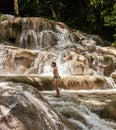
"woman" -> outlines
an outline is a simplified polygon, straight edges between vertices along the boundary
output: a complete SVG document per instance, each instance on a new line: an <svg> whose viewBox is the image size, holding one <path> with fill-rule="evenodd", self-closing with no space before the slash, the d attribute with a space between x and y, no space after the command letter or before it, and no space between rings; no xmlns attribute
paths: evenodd
<svg viewBox="0 0 116 130"><path fill-rule="evenodd" d="M56 90L56 96L54 97L60 97L60 91L59 87L60 81L60 77L58 71L58 69L56 65L56 62L52 62L51 65L53 69L53 75L54 75L52 80L55 88Z"/></svg>

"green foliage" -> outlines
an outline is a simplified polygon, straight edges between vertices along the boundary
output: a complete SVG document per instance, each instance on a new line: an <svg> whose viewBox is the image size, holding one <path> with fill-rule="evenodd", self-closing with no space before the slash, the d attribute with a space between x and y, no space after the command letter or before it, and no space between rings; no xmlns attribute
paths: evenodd
<svg viewBox="0 0 116 130"><path fill-rule="evenodd" d="M110 14L105 16L104 18L105 26L109 26L115 29L116 32L116 4L115 2L114 7L111 13ZM116 47L116 33L113 34L115 35L113 35L115 40L115 44L114 44Z"/></svg>
<svg viewBox="0 0 116 130"><path fill-rule="evenodd" d="M105 26L112 26L112 27L116 26L116 4L115 2L113 10L107 15L105 17L104 16Z"/></svg>
<svg viewBox="0 0 116 130"><path fill-rule="evenodd" d="M8 17L4 15L1 15L0 18L0 22L2 22L8 20Z"/></svg>
<svg viewBox="0 0 116 130"><path fill-rule="evenodd" d="M61 16L60 16L62 9L64 5L63 4L60 0L40 0L39 3L39 15L43 17L45 17L56 20L60 20Z"/></svg>
<svg viewBox="0 0 116 130"><path fill-rule="evenodd" d="M27 1L23 0L19 0L19 12L21 16L38 16L38 12L39 8L38 9L39 4L39 0L25 0Z"/></svg>
<svg viewBox="0 0 116 130"><path fill-rule="evenodd" d="M116 37L115 28L116 30L116 3L114 2L115 0L72 0L18 0L19 4L19 15L22 16L29 16L34 17L32 16L40 17L44 17L58 21L61 21L66 23L67 25L76 29L79 29L88 33L93 33L101 35L101 36L107 40L114 41L115 41ZM113 38L114 35L114 40Z"/></svg>
<svg viewBox="0 0 116 130"><path fill-rule="evenodd" d="M90 0L90 6L94 6L92 7L96 8L100 6L103 6L104 4L104 0Z"/></svg>
<svg viewBox="0 0 116 130"><path fill-rule="evenodd" d="M112 46L115 47L116 47L116 42L112 43Z"/></svg>

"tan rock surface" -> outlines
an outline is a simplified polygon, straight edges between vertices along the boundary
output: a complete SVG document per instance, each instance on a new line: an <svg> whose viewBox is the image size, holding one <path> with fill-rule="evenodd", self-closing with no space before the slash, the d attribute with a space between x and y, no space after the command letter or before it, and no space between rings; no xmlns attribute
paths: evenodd
<svg viewBox="0 0 116 130"><path fill-rule="evenodd" d="M6 82L0 82L0 129L3 130L46 130L66 130L64 129L70 130L74 130L75 128L71 125L70 121L68 124L68 121L55 111L51 105L41 96L37 89L35 89L28 85L20 83Z"/></svg>

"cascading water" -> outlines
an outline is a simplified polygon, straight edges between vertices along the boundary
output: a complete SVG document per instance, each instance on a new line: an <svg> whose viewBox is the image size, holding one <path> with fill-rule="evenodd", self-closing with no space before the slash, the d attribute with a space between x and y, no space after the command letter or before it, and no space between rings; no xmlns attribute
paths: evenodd
<svg viewBox="0 0 116 130"><path fill-rule="evenodd" d="M96 114L92 112L93 111L91 110L96 108L96 104L99 104L99 107L102 109L103 106L101 105L100 107L100 99L98 95L97 97L97 93L99 93L101 92L100 90L98 91L68 91L62 90L62 95L61 99L57 99L53 97L50 96L53 95L54 92L45 91L41 92L44 97L54 106L57 110L58 111L66 117L72 123L76 126L79 126L81 130L113 130L116 128L116 124L110 120L109 121L106 119L101 118ZM110 94L110 91L109 90L105 90L100 93L106 96L106 98L109 92ZM104 113L104 116L108 114L108 111L106 114L105 109L102 110L105 112L101 112L102 116ZM111 92L113 91L113 96L115 95L116 91L114 93L113 89ZM105 102L104 100L104 102L103 105ZM114 108L115 110L115 105ZM96 95L94 94L96 93ZM91 104L92 102L92 106ZM87 96L88 95L90 96Z"/></svg>
<svg viewBox="0 0 116 130"><path fill-rule="evenodd" d="M110 89L115 91L116 85L116 61L116 49L109 47L103 47L104 42L99 38L95 38L98 36L91 36L76 30L71 29L62 23L58 23L46 19L38 18L9 18L10 20L0 22L0 30L1 28L0 34L3 39L9 41L10 46L2 44L0 46L0 75L3 81L3 76L10 75L19 76L24 76L24 75L28 77L28 81L22 81L22 82L27 83L32 83L32 78L27 76L33 75L37 77L39 75L43 76L43 77L37 80L34 76L33 81L37 82L35 86L39 85L44 88L42 81L45 82L44 78L47 79L44 76L52 77L52 69L50 65L52 61L56 61L62 81L62 87L65 89ZM81 100L82 104L76 104L70 96L67 98L71 100L69 102L65 99L61 98L62 101L54 101L57 99L49 97L43 94L54 107L55 105L57 110L62 114L67 116L67 112L65 113L65 109L71 110L72 115L76 114L76 117L70 116L70 113L68 120L76 127L78 127L83 130L112 130L116 128L114 123L101 118L96 114L94 112L90 111L89 106L83 104L85 99ZM49 115L43 124L49 120L55 123L48 125L50 130L54 127L54 130L58 129L56 125L59 124L57 115L49 110L43 102L39 103L37 99L27 92L23 94L24 97L28 97L32 104L36 104L34 105L39 113L39 105L45 110L44 113ZM21 78L17 77L14 81L21 82ZM9 112L7 108L2 108L6 111ZM73 92L73 97L77 96ZM5 83L1 84L6 87ZM51 78L47 80L51 82ZM5 82L9 79L4 79ZM13 109L15 107L12 103ZM64 97L67 96L67 92ZM70 130L76 130L75 128ZM62 126L61 121L60 124Z"/></svg>
<svg viewBox="0 0 116 130"><path fill-rule="evenodd" d="M112 54L114 53L104 55L105 50L102 49L103 47L98 46L96 41L89 36L89 35L73 30L72 30L65 25L60 23L56 23L52 21L46 20L39 18L40 19L35 18L29 19L31 18L17 18L12 20L8 22L9 26L7 26L5 31L6 31L5 35L11 39L15 38L17 43L16 44L18 47L35 50L39 50L48 51L54 53L55 57L54 56L49 58L45 60L43 60L44 62L43 66L45 66L49 64L47 60L51 61L55 60L58 64L59 67L61 71L63 71L65 65L65 71L61 73L70 74L91 74L91 68L93 72L99 75L104 75L104 71L108 70L107 69L108 66L105 66L106 70L104 70L104 65L103 61L105 56L111 58L109 59L115 61L115 55ZM112 68L108 74L109 76L115 69L115 62ZM38 68L38 69L37 73L41 74L45 72L42 70ZM14 26L18 27L14 29L13 25ZM38 60L38 65L40 62L38 58ZM9 35L6 33L10 33ZM32 66L30 64L30 66L28 68ZM35 62L37 62L36 59ZM41 56L40 54L39 57ZM32 63L35 64L37 63Z"/></svg>
<svg viewBox="0 0 116 130"><path fill-rule="evenodd" d="M60 117L51 107L41 96L37 90L30 86L25 84L9 82L0 82L0 96L1 94L0 103L0 109L0 129L2 130L6 129L10 130L11 127L14 130L16 129L19 130L27 129L32 130L46 130L44 129L51 130L60 130L58 129L65 130L71 130L70 128L66 128L68 127L64 124L63 123L64 121L60 119ZM14 125L17 124L19 124L18 129L16 128L18 127ZM8 126L7 124L5 128L5 123L8 123ZM23 126L22 124L25 122L25 123Z"/></svg>
<svg viewBox="0 0 116 130"><path fill-rule="evenodd" d="M35 49L38 50L39 49L37 39L37 33L32 29L31 29L27 31L26 30L22 33L19 39L20 39L20 43L19 47L24 48L29 48L28 45L29 42L33 44L34 44L36 45L32 45L30 49ZM24 44L25 42L25 46ZM33 47L34 47L35 48L33 48Z"/></svg>

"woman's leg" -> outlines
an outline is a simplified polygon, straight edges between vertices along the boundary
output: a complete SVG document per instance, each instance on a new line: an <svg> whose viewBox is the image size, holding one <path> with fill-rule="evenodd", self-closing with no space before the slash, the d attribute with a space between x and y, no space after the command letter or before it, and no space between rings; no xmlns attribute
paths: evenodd
<svg viewBox="0 0 116 130"><path fill-rule="evenodd" d="M56 87L57 95L60 96L60 91L59 86L60 82L58 78L56 82Z"/></svg>
<svg viewBox="0 0 116 130"><path fill-rule="evenodd" d="M56 91L56 96L60 96L60 92L59 85L60 82L59 79L55 79L54 84Z"/></svg>

